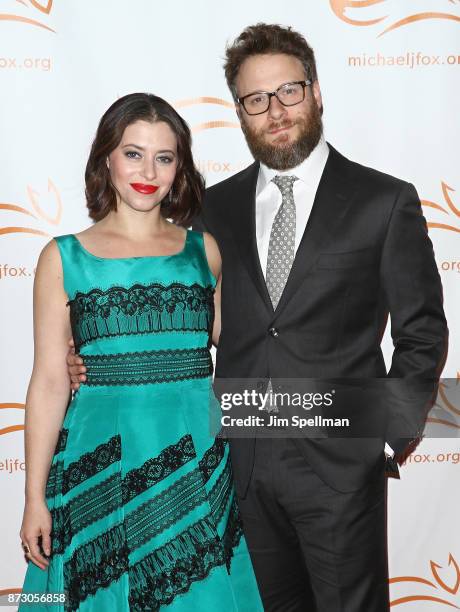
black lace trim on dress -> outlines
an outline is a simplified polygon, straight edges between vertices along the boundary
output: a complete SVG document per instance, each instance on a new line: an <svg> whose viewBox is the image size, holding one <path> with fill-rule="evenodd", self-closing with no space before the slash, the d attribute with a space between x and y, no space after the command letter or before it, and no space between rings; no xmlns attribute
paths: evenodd
<svg viewBox="0 0 460 612"><path fill-rule="evenodd" d="M116 510L184 465L196 456L192 438L188 433L176 443L165 448L158 456L148 460L139 468L130 470L122 480L119 473L114 474L75 497L64 505L51 509L53 530L53 552L60 555L71 542L74 535L94 522ZM184 513L185 503L189 509L203 502L204 491L197 491L203 483L202 472L197 468L158 496L147 502L127 517L128 525L132 525L130 547L134 548L139 545L134 542L144 538L148 539L168 527ZM224 471L210 493L210 503L222 516L223 508L219 508L220 498L218 491L222 486L223 481L228 479L227 475L230 464L228 459ZM57 491L61 492L63 467L62 462L56 467L61 475L58 482L56 478L50 478L49 482L53 497ZM90 463L97 457L101 460L101 452L109 447L110 441L93 451ZM114 456L112 447L102 465L119 455L117 445L112 442L112 446L117 449ZM73 471L76 463L69 465L73 474L72 486L81 480ZM163 522L159 521L157 508L161 509ZM168 495L174 507L168 511ZM142 523L143 527L138 533L136 522ZM78 460L85 462L88 454ZM216 523L220 520L216 512Z"/></svg>
<svg viewBox="0 0 460 612"><path fill-rule="evenodd" d="M122 574L128 570L129 560L128 556L129 552L126 541L125 532L122 525L115 525L112 529L76 549L69 560L64 563L64 589L68 596L65 608L69 611L77 610L80 604L89 596L95 594L98 589L107 587L113 582L119 579Z"/></svg>
<svg viewBox="0 0 460 612"><path fill-rule="evenodd" d="M63 474L64 470L64 464L62 460L57 460L52 463L48 477L45 496L49 500L53 498L62 493Z"/></svg>
<svg viewBox="0 0 460 612"><path fill-rule="evenodd" d="M55 450L54 454L56 455L65 450L67 443L67 442L69 431L69 430L64 428L60 430Z"/></svg>
<svg viewBox="0 0 460 612"><path fill-rule="evenodd" d="M235 498L228 504L231 492L231 467L228 454L225 467L208 494L204 485L218 466L225 452L227 442L216 438L211 448L206 451L197 468L182 477L164 491L126 515L123 523L114 525L111 529L77 548L64 564L64 587L69 597L65 609L74 611L89 595L117 580L128 570L128 554L180 520L200 504L208 500L212 512L129 568L130 592L130 605L133 610L158 609L160 605L170 603L175 596L188 590L193 582L205 578L213 567L225 564L229 572L234 547L238 545L243 531ZM156 459L147 461L137 470L131 470L122 482L118 472L72 499L63 507L53 509L53 553L62 553L70 543L74 534L134 497L126 493L128 484L136 484L136 471L140 477L140 489L145 490L147 483L158 482L195 456L191 435L185 435L179 442L164 449ZM64 472L65 476L62 480L69 487L75 486L106 467L119 458L121 447L120 436L116 436L70 465ZM229 509L224 534L220 539L215 526ZM150 465L153 473L146 469Z"/></svg>
<svg viewBox="0 0 460 612"><path fill-rule="evenodd" d="M85 364L87 368L86 386L95 386L140 385L202 378L206 378L212 375L213 369L212 359L208 348L201 347L189 349L170 349L129 353L98 355L85 357Z"/></svg>
<svg viewBox="0 0 460 612"><path fill-rule="evenodd" d="M142 504L135 510L126 516L126 523L127 539L130 551L138 548L176 523L208 498L199 470L194 470L182 477L175 483L159 494Z"/></svg>
<svg viewBox="0 0 460 612"><path fill-rule="evenodd" d="M94 522L109 514L147 489L162 480L196 456L191 436L187 434L181 438L178 442L167 447L156 457L149 459L139 468L129 471L122 480L119 471L75 497L63 506L51 509L53 530L52 535L53 552L60 555L70 543L74 535Z"/></svg>
<svg viewBox="0 0 460 612"><path fill-rule="evenodd" d="M120 473L115 473L108 478L77 496L63 506L51 510L52 520L52 541L53 553L61 554L70 543L74 535L96 521L122 506L121 486L121 478Z"/></svg>
<svg viewBox="0 0 460 612"><path fill-rule="evenodd" d="M121 439L119 434L109 439L108 442L101 444L92 451L83 455L76 461L72 463L65 469L63 474L62 489L63 494L66 494L69 490L78 485L105 469L113 463L121 459Z"/></svg>
<svg viewBox="0 0 460 612"><path fill-rule="evenodd" d="M199 464L200 469L203 475L205 481L206 483L222 459L228 442L221 438L216 438L212 446L205 453Z"/></svg>
<svg viewBox="0 0 460 612"><path fill-rule="evenodd" d="M218 525L222 518L228 506L229 499L233 489L232 484L232 470L231 465L230 456L229 454L224 468L209 494L209 502L211 507L211 511L215 524Z"/></svg>
<svg viewBox="0 0 460 612"><path fill-rule="evenodd" d="M213 300L214 288L210 285L205 287L195 283L191 286L180 283L165 285L155 283L148 286L136 284L129 288L119 287L112 287L106 290L94 289L86 293L77 293L73 299L69 301L71 325L77 351L85 344L92 340L104 337L170 331L207 331L211 329L214 316L214 305Z"/></svg>
<svg viewBox="0 0 460 612"><path fill-rule="evenodd" d="M168 528L193 508L205 501L206 497L198 471L194 470L162 493L127 515L126 520L128 545L131 551L151 538ZM52 546L54 554L62 554L71 541L74 535L91 524L122 506L121 493L121 482L119 474L115 474L74 498L64 506L52 509ZM224 515L232 489L231 482L231 466L229 456L226 465L209 494L209 501L214 522L217 526Z"/></svg>
<svg viewBox="0 0 460 612"><path fill-rule="evenodd" d="M128 569L128 555L130 550L124 525L118 524L105 533L77 548L69 560L64 563L64 587L69 596L66 610L76 610L81 602L101 588L107 587L112 582L118 580L123 573L128 571L130 588L129 601L131 610L158 610L160 606L169 604L179 594L188 591L193 582L206 578L213 568L225 564L229 573L234 549L239 544L242 534L242 526L235 496L232 501L224 534L222 540L218 535L212 515L206 516L136 563Z"/></svg>
<svg viewBox="0 0 460 612"><path fill-rule="evenodd" d="M227 563L226 552L210 518L205 517L134 565L129 568L129 580L130 590L129 599L130 609L138 611L145 610L159 610L160 606L170 604L176 596L189 590L193 582L201 580L207 577L213 568Z"/></svg>
<svg viewBox="0 0 460 612"><path fill-rule="evenodd" d="M141 467L130 470L123 479L122 486L122 495L123 503L126 503L144 491L161 481L195 457L195 451L191 435L187 434L181 438L178 442L163 449L159 455L146 461Z"/></svg>
<svg viewBox="0 0 460 612"><path fill-rule="evenodd" d="M224 514L226 506L220 507L228 501L229 491L227 497L225 491L225 483L231 486L230 462L228 461L216 483L209 494L204 486L204 482L202 465L182 477L169 487L159 494L145 502L126 516L127 538L130 550L134 550L167 529L209 498L212 516L216 525ZM220 455L220 450L216 453L216 443L205 453L206 475L207 481L220 463L220 460L209 461L210 456L215 458Z"/></svg>

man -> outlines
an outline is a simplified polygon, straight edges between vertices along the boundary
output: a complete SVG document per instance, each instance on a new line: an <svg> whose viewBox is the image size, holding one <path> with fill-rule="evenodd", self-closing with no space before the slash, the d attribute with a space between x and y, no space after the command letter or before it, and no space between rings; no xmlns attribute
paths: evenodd
<svg viewBox="0 0 460 612"><path fill-rule="evenodd" d="M250 167L207 190L201 224L217 239L223 259L222 328L217 355L216 378L369 379L383 378L437 381L445 357L447 328L443 311L441 286L417 193L412 185L347 160L323 139L322 104L313 51L298 32L275 25L260 24L246 28L227 50L225 72L247 143L256 161ZM256 438L231 440L232 462L244 527L265 609L280 612L381 612L388 609L388 592L385 525L384 445L389 453L401 454L409 441L401 439L401 422L408 421L419 431L426 407L422 401L407 416L399 394L394 392L388 409L388 423L379 437L339 439ZM386 373L380 345L389 312L395 349L390 372Z"/></svg>

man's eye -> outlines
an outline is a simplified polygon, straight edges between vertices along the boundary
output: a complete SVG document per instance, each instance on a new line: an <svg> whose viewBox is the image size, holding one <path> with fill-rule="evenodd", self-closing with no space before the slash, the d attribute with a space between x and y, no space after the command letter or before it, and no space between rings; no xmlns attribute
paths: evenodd
<svg viewBox="0 0 460 612"><path fill-rule="evenodd" d="M264 96L255 96L249 99L251 105L257 105L261 104L264 100Z"/></svg>

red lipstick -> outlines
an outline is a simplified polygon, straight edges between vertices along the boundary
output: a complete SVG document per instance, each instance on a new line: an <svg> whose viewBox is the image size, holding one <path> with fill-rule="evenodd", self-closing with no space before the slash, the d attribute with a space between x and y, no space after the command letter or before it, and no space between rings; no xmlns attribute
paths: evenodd
<svg viewBox="0 0 460 612"><path fill-rule="evenodd" d="M158 186L140 183L130 183L131 187L138 192L145 195L150 195L154 193L158 190Z"/></svg>

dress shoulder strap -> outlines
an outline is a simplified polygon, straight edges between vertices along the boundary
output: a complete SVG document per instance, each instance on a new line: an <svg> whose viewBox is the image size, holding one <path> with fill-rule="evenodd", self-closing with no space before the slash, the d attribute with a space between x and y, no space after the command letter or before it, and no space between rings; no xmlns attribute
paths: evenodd
<svg viewBox="0 0 460 612"><path fill-rule="evenodd" d="M68 296L72 297L76 289L81 269L81 262L79 261L81 256L81 249L77 238L72 234L58 236L54 238L58 246L61 258L63 271L64 288Z"/></svg>

